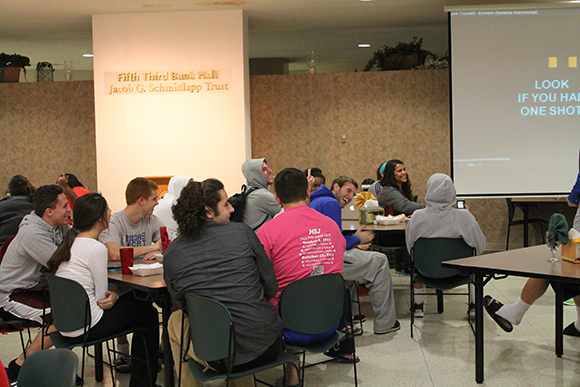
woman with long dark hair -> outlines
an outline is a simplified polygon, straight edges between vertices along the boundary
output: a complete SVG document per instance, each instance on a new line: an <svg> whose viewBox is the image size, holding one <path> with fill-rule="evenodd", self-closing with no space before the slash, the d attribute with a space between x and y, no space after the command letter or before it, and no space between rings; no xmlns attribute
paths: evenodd
<svg viewBox="0 0 580 387"><path fill-rule="evenodd" d="M107 266L108 260L107 248L97 240L102 231L108 228L111 212L104 197L97 193L89 193L77 199L74 209L74 227L69 230L64 239L48 262L48 267L55 275L72 279L80 283L85 289L89 298L91 310L91 320L88 340L106 337L131 327L138 326L144 328L147 345L145 346L141 337L135 335L131 346L133 359L130 386L154 386L157 375L157 363L159 339L159 329L157 312L150 302L137 299L132 291L122 296L108 290ZM83 330L60 333L65 336L83 342ZM147 370L146 352L148 352L150 375Z"/></svg>
<svg viewBox="0 0 580 387"><path fill-rule="evenodd" d="M393 205L393 209L394 215L403 214L410 215L417 209L425 208L425 204L415 203L412 191L412 184L404 164L401 160L395 159L388 161L385 167L384 174L380 182L383 189L378 198L379 206L384 207L387 205Z"/></svg>

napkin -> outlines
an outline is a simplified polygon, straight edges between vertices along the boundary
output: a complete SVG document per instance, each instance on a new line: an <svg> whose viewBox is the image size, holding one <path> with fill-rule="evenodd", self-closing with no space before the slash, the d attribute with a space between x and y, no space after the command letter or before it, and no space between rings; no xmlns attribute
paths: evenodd
<svg viewBox="0 0 580 387"><path fill-rule="evenodd" d="M566 218L562 214L554 213L550 218L548 232L548 242L552 247L556 247L557 243L567 244L569 239L568 236L568 226Z"/></svg>

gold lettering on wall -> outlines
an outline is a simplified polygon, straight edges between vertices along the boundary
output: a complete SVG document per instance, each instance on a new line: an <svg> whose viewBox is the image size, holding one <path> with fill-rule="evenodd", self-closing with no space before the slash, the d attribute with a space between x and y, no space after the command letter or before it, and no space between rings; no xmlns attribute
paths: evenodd
<svg viewBox="0 0 580 387"><path fill-rule="evenodd" d="M155 70L135 71L105 72L105 95L110 96L131 95L179 93L196 94L222 92L232 91L231 68L221 68L219 69L183 70Z"/></svg>

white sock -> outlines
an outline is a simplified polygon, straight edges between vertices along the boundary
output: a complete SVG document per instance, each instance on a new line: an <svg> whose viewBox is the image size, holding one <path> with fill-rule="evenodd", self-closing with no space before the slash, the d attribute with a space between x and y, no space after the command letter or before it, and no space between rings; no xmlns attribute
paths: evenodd
<svg viewBox="0 0 580 387"><path fill-rule="evenodd" d="M505 305L498 310L496 314L504 318L510 322L515 325L519 325L524 315L527 311L531 305L526 303L519 297L517 301L510 305Z"/></svg>
<svg viewBox="0 0 580 387"><path fill-rule="evenodd" d="M125 355L129 356L129 344L127 343L123 344L118 344L118 351Z"/></svg>
<svg viewBox="0 0 580 387"><path fill-rule="evenodd" d="M580 331L580 306L576 306L576 309L575 307L577 314L577 320L576 320L574 325L577 330Z"/></svg>
<svg viewBox="0 0 580 387"><path fill-rule="evenodd" d="M423 286L422 288L418 289L414 289L415 292L414 301L415 304L420 304L423 302L423 298L422 295L424 292L425 287Z"/></svg>

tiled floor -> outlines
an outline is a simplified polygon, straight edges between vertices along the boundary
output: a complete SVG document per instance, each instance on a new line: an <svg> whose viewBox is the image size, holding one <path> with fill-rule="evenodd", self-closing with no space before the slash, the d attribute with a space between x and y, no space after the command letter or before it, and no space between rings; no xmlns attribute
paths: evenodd
<svg viewBox="0 0 580 387"><path fill-rule="evenodd" d="M409 292L408 277L397 275L393 273L398 314L402 329L395 333L379 336L373 335L371 318L364 324L365 334L356 340L358 356L362 359L357 368L360 387L392 386L476 386L474 370L474 336L465 317L467 296L449 296L445 298L445 311L442 315L436 314L436 302L434 297L427 298L426 315L416 323L415 338L411 340L408 313ZM554 292L550 289L527 313L523 322L510 333L505 333L488 316L484 316L485 336L485 381L484 386L580 386L580 338L564 336L564 356L558 359L554 354ZM353 386L353 369L351 365L332 363L307 369L305 383L309 386ZM488 282L484 294L490 294L504 302L513 302L519 295L526 279L513 277L502 280ZM0 336L0 359L6 364L17 355L20 347L17 334ZM104 384L93 382L94 370L89 359L85 386L112 386L110 376L106 371ZM565 306L564 319L566 325L577 317L574 306ZM281 375L281 370L275 369L262 374L262 378L270 382L276 381ZM367 316L373 315L366 295L363 299L363 309ZM128 386L128 375L119 375L118 386ZM163 374L159 373L158 383L163 384ZM208 386L220 386L224 383L212 383Z"/></svg>

